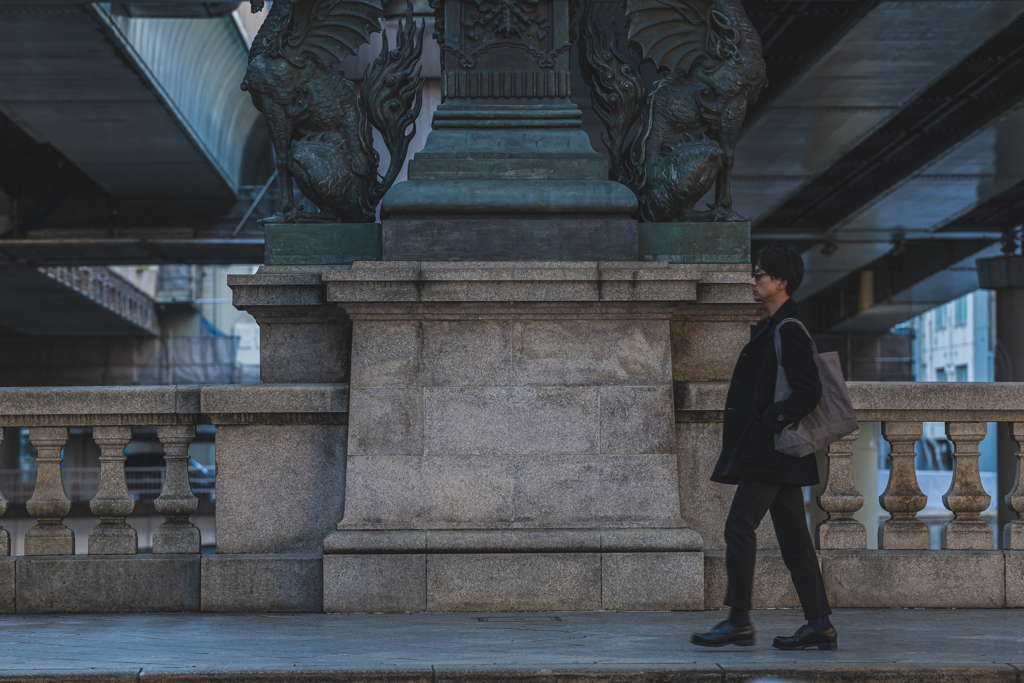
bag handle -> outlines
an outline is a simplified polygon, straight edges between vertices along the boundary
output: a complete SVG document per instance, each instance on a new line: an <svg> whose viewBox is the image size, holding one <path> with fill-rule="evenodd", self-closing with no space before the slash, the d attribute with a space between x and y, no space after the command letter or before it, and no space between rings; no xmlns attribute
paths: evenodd
<svg viewBox="0 0 1024 683"><path fill-rule="evenodd" d="M790 322L795 323L805 332L810 340L812 348L812 352L817 355L817 348L812 336L801 321L795 318L790 317L779 322L774 331L774 338L777 356L777 364L781 368L781 339L780 330L783 325Z"/></svg>

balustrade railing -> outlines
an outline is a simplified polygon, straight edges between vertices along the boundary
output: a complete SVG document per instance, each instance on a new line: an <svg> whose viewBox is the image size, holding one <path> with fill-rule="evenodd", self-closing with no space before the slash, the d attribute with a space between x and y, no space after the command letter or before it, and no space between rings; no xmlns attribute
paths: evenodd
<svg viewBox="0 0 1024 683"><path fill-rule="evenodd" d="M995 544L991 525L980 516L991 504L991 495L984 489L979 468L979 443L986 437L989 422L1007 422L1017 445L1017 481L1006 502L1019 518L1005 527L1003 548L1024 551L1024 480L1020 449L1024 441L1024 384L850 383L850 391L861 422L882 422L882 434L890 447L889 483L879 498L880 506L892 515L881 528L880 549L927 550L930 546L928 526L917 517L928 501L919 485L915 466L915 445L922 435L924 422L945 422L947 438L953 443L953 476L948 490L942 497L943 504L954 516L942 526L941 547L948 550L992 550ZM859 435L853 434L829 447L827 483L817 502L829 518L817 528L819 547L823 550L866 549L866 530L852 515L863 506L850 463L853 442Z"/></svg>
<svg viewBox="0 0 1024 683"><path fill-rule="evenodd" d="M192 491L188 470L188 446L195 438L195 425L199 417L200 391L198 387L172 387L49 389L0 389L0 427L29 427L29 440L37 450L37 469L33 478L30 473L8 473L8 479L20 479L12 494L17 501L34 478L33 495L24 503L27 511L38 523L25 533L24 554L30 556L75 555L75 535L63 522L72 509L72 497L79 499L92 488L95 492L89 501L90 510L100 521L89 533L89 555L135 555L138 551L138 534L126 520L134 510L137 497L130 492L125 450L132 440L134 427L156 426L158 439L165 447L166 468L162 478L162 491L155 501L156 510L166 518L154 535L153 553L200 553L200 533L188 519L197 509L199 500ZM69 438L69 427L92 427L92 438L100 449L98 477L95 469L75 472L66 482L61 453ZM10 544L5 535L1 549L10 554Z"/></svg>
<svg viewBox="0 0 1024 683"><path fill-rule="evenodd" d="M35 389L0 389L0 427L28 428L30 441L38 451L38 470L0 475L0 517L9 509L8 495L37 520L24 540L25 571L74 553L75 535L64 522L74 502L86 500L98 520L89 533L88 551L96 565L138 554L138 534L130 522L137 500L150 501L165 520L154 534L153 555L140 555L133 564L166 566L186 556L192 564L188 596L165 609L198 609L200 532L190 520L202 495L214 496L209 473L190 472L188 454L198 424L217 424L218 453L224 454L217 526L219 563L226 568L248 553L258 565L262 553L316 553L308 538L335 524L339 504L307 505L320 481L313 466L274 488L304 457L329 469L344 455L348 405L346 385L262 385L258 386ZM866 503L854 477L855 432L828 448L825 484L816 502L828 517L815 529L827 585L841 606L1024 606L1024 584L1017 579L1024 557L1024 535L1024 461L1019 451L1024 444L1024 384L850 383L851 395L861 423L879 422L890 449L888 479L878 502L892 516L880 527L880 551L867 551L869 530L854 516ZM953 447L953 472L942 502L952 515L941 531L942 552L930 551L929 529L920 516L928 503L914 467L915 449L925 422L943 422ZM979 470L979 447L991 422L1006 423L1018 449L1015 459L1016 482L1004 501L1018 518L1001 529L1004 553L994 553L995 537L985 514L997 492L985 490ZM680 439L680 464L688 457L714 461L716 445L710 435L721 429L727 383L677 384L677 423L695 423L694 439ZM155 427L165 452L165 468L126 468L125 450L136 427ZM62 469L62 451L72 427L89 427L100 450L100 468ZM716 496L695 495L705 519L725 517ZM96 611L86 586L67 610ZM150 609L152 593L138 593L124 609ZM11 555L12 536L0 526L0 557ZM285 490L272 514L263 515L271 491ZM688 495L684 487L706 485L684 478L681 497ZM159 583L165 575L153 568L149 580ZM61 574L54 568L49 586L58 585ZM316 558L298 554L295 562L316 562ZM27 602L31 609L58 609Z"/></svg>
<svg viewBox="0 0 1024 683"><path fill-rule="evenodd" d="M915 444L922 438L924 422L945 422L947 438L953 443L953 477L941 502L954 516L941 529L941 548L949 550L991 551L995 545L992 527L982 514L990 507L993 492L985 491L979 469L979 444L986 436L989 422L1007 423L1019 449L1016 458L1017 481L1005 502L1019 517L1003 529L1003 548L1024 551L1024 465L1019 450L1024 441L1024 384L996 383L891 383L851 382L848 387L860 422L881 422L881 431L890 448L887 486L878 498L881 508L891 514L879 531L881 550L928 550L931 544L928 526L918 515L927 506L927 497L918 484ZM854 479L853 445L860 435L859 430L830 446L825 487L816 502L828 517L815 531L820 550L866 550L868 530L853 516L865 503ZM724 383L681 383L677 388L677 422L719 422L728 386Z"/></svg>

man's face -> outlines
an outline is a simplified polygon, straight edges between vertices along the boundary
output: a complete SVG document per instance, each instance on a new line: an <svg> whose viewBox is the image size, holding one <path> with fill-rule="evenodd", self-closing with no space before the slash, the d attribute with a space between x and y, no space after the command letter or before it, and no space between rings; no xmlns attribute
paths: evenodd
<svg viewBox="0 0 1024 683"><path fill-rule="evenodd" d="M752 276L750 280L753 295L756 301L766 304L781 295L784 295L787 281L773 278L763 271L759 264L754 266Z"/></svg>

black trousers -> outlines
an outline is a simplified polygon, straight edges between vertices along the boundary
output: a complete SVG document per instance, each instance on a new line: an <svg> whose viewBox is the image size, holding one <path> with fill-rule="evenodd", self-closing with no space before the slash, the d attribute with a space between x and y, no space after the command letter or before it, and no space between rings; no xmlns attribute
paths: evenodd
<svg viewBox="0 0 1024 683"><path fill-rule="evenodd" d="M831 614L814 547L807 527L801 486L744 479L737 486L725 527L726 561L728 588L725 600L726 605L739 610L750 610L752 605L752 590L756 557L756 530L767 512L771 514L783 560L792 577L806 619L816 619Z"/></svg>

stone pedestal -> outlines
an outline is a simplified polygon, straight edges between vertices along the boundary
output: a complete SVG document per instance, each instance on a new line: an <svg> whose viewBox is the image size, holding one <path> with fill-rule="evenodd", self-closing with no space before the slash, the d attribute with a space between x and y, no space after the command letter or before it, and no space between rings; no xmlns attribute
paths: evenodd
<svg viewBox="0 0 1024 683"><path fill-rule="evenodd" d="M348 392L345 385L320 384L280 385L207 387L202 391L202 409L217 426L217 470L220 477L217 488L216 553L202 555L202 612L322 611L322 551L324 538L334 529L344 503ZM330 365L330 357L318 362Z"/></svg>
<svg viewBox="0 0 1024 683"><path fill-rule="evenodd" d="M702 609L704 602L702 539L680 515L680 484L673 395L674 376L717 378L745 333L750 317L747 265L680 265L628 262L497 263L359 262L349 268L321 272L324 300L351 321L351 366L324 370L350 377L344 517L324 543L324 609L331 611L599 609ZM262 270L258 275L233 278L232 285L249 300L292 308L304 294L284 273ZM699 351L707 363L696 363L687 354Z"/></svg>
<svg viewBox="0 0 1024 683"><path fill-rule="evenodd" d="M638 261L636 220L630 219L637 207L636 198L627 186L609 180L606 154L595 151L582 127L582 112L570 99L571 59L576 3L572 0L543 0L502 4L441 0L431 5L436 11L436 37L441 46L443 103L434 113L431 130L424 147L409 163L408 180L392 187L382 200L383 260L512 261L530 259L556 261L597 260Z"/></svg>

